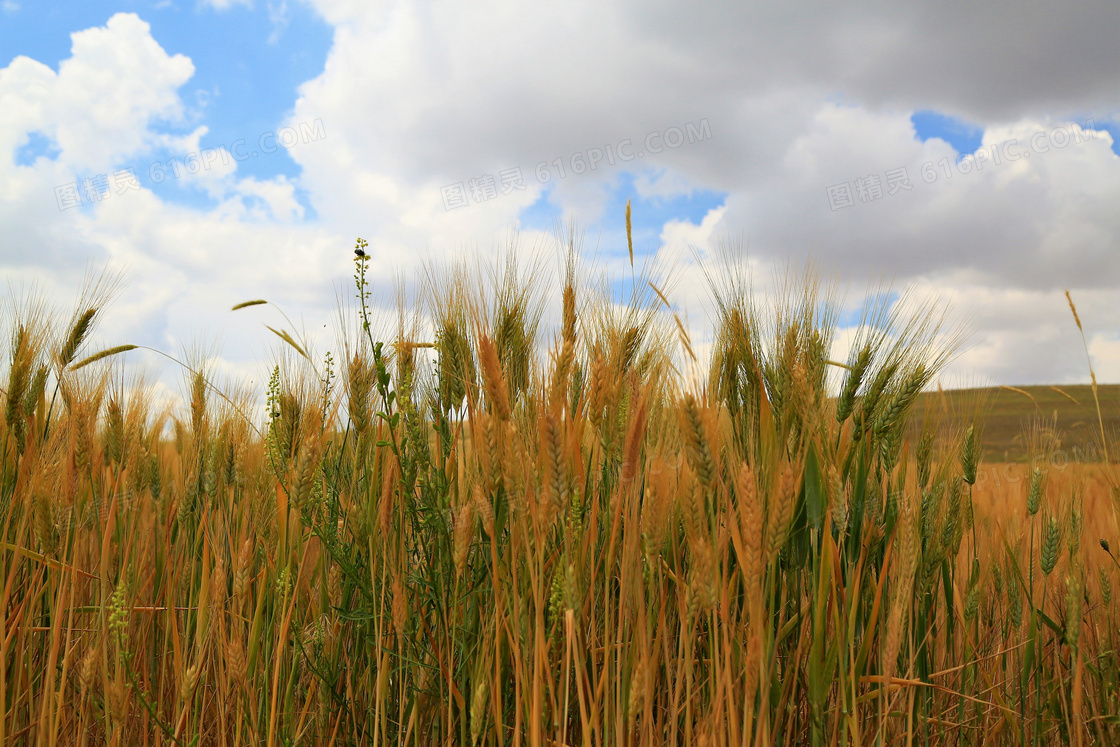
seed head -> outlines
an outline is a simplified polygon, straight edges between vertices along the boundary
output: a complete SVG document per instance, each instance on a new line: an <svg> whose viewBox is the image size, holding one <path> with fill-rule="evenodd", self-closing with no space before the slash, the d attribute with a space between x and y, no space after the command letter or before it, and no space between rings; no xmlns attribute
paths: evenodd
<svg viewBox="0 0 1120 747"><path fill-rule="evenodd" d="M698 477L705 488L709 490L713 489L716 475L711 452L706 436L702 414L694 396L689 394L685 396L684 406L681 412L682 433L686 442L690 459Z"/></svg>
<svg viewBox="0 0 1120 747"><path fill-rule="evenodd" d="M252 560L253 548L252 539L247 537L243 543L238 554L237 563L234 575L233 592L236 599L239 603L243 602L248 591Z"/></svg>
<svg viewBox="0 0 1120 747"><path fill-rule="evenodd" d="M217 557L210 581L210 604L217 609L221 609L226 597L227 583L226 561L223 553L218 553Z"/></svg>
<svg viewBox="0 0 1120 747"><path fill-rule="evenodd" d="M392 584L392 601L391 606L392 620L396 631L399 636L403 636L408 621L409 611L407 599L407 590L398 577L393 579Z"/></svg>
<svg viewBox="0 0 1120 747"><path fill-rule="evenodd" d="M785 462L783 466L771 503L773 507L769 513L769 522L766 530L767 546L767 563L773 563L786 541L803 475L802 465Z"/></svg>
<svg viewBox="0 0 1120 747"><path fill-rule="evenodd" d="M478 740L481 733L489 694L488 681L485 676L480 676L476 685L472 698L470 713L471 742L473 746Z"/></svg>
<svg viewBox="0 0 1120 747"><path fill-rule="evenodd" d="M631 676L630 688L628 702L628 712L631 725L636 718L641 707L643 697L645 692L648 667L644 658L640 658Z"/></svg>
<svg viewBox="0 0 1120 747"><path fill-rule="evenodd" d="M83 658L79 674L79 680L80 688L83 698L87 695L96 682L95 678L99 660L100 648L95 642L87 650Z"/></svg>
<svg viewBox="0 0 1120 747"><path fill-rule="evenodd" d="M841 394L837 401L836 420L841 424L852 414L855 398L871 360L871 344L867 343L860 351L854 364L846 376Z"/></svg>
<svg viewBox="0 0 1120 747"><path fill-rule="evenodd" d="M578 611L581 606L581 601L578 578L575 565L570 563L565 567L564 586L564 602L566 610Z"/></svg>
<svg viewBox="0 0 1120 747"><path fill-rule="evenodd" d="M891 432L912 403L926 382L927 377L924 366L918 366L910 375L892 399L882 411L875 425L875 437L881 439Z"/></svg>
<svg viewBox="0 0 1120 747"><path fill-rule="evenodd" d="M643 395L631 409L629 426L624 444L623 452L622 478L624 484L628 484L634 480L639 470L640 451L645 435L648 412L646 399Z"/></svg>
<svg viewBox="0 0 1120 747"><path fill-rule="evenodd" d="M1075 509L1070 513L1069 540L1068 546L1071 560L1076 556L1080 548L1080 543L1082 532L1082 525L1083 523L1082 514L1079 510Z"/></svg>
<svg viewBox="0 0 1120 747"><path fill-rule="evenodd" d="M337 564L332 564L328 573L328 598L331 607L337 608L341 606L342 602L342 576L341 567Z"/></svg>
<svg viewBox="0 0 1120 747"><path fill-rule="evenodd" d="M317 441L306 445L301 449L301 453L296 474L296 484L293 493L293 504L297 510L302 510L312 495L315 482L318 475L320 445Z"/></svg>
<svg viewBox="0 0 1120 747"><path fill-rule="evenodd" d="M495 519L493 506L491 502L484 494L480 485L476 484L473 490L473 494L474 508L481 520L482 524L488 535L493 536L494 532L494 523Z"/></svg>
<svg viewBox="0 0 1120 747"><path fill-rule="evenodd" d="M966 600L965 615L966 620L970 620L974 619L977 613L979 604L979 586L975 587L969 592Z"/></svg>
<svg viewBox="0 0 1120 747"><path fill-rule="evenodd" d="M762 546L764 522L763 513L759 504L757 488L753 471L745 461L741 466L735 483L736 495L740 512L740 529L742 533L745 557L743 561L743 575L753 587L753 581L761 578Z"/></svg>
<svg viewBox="0 0 1120 747"><path fill-rule="evenodd" d="M78 370L98 361L126 352L137 349L137 346L132 344L126 344L109 348L89 356L71 366L71 370Z"/></svg>
<svg viewBox="0 0 1120 747"><path fill-rule="evenodd" d="M714 608L718 601L719 590L716 581L718 577L718 569L714 553L714 549L706 540L699 540L691 544L692 561L693 565L691 572L691 590L696 609L689 611L698 612L706 612Z"/></svg>
<svg viewBox="0 0 1120 747"><path fill-rule="evenodd" d="M923 432L919 441L917 452L917 465L918 469L919 485L923 490L928 487L931 476L932 448L933 444L933 430L928 430Z"/></svg>
<svg viewBox="0 0 1120 747"><path fill-rule="evenodd" d="M479 357L485 382L486 391L492 413L502 421L509 420L511 413L509 396L498 355L498 351L492 339L488 336L483 336L479 343Z"/></svg>
<svg viewBox="0 0 1120 747"><path fill-rule="evenodd" d="M475 532L476 502L472 500L467 500L457 513L455 521L454 532L453 559L456 573L456 577L460 577L465 570Z"/></svg>
<svg viewBox="0 0 1120 747"><path fill-rule="evenodd" d="M359 435L364 433L370 425L370 394L373 377L373 373L365 357L356 353L348 362L347 380L348 412L350 420Z"/></svg>
<svg viewBox="0 0 1120 747"><path fill-rule="evenodd" d="M23 410L25 417L29 417L34 413L45 390L48 373L48 368L45 366L40 366L26 391L23 404Z"/></svg>
<svg viewBox="0 0 1120 747"><path fill-rule="evenodd" d="M192 695L198 682L199 672L199 665L196 663L188 668L182 682L180 695L183 700L189 699Z"/></svg>
<svg viewBox="0 0 1120 747"><path fill-rule="evenodd" d="M114 681L109 685L108 696L110 714L113 720L122 725L127 714L127 709L130 691L126 683L122 681Z"/></svg>
<svg viewBox="0 0 1120 747"><path fill-rule="evenodd" d="M1049 575L1053 570L1060 552L1061 536L1059 525L1056 519L1052 518L1048 522L1046 533L1041 551L1040 566L1045 575Z"/></svg>
<svg viewBox="0 0 1120 747"><path fill-rule="evenodd" d="M1028 494L1027 509L1030 516L1036 515L1041 507L1043 473L1039 468L1035 468L1032 473L1029 493Z"/></svg>
<svg viewBox="0 0 1120 747"><path fill-rule="evenodd" d="M21 421L23 415L22 408L24 395L30 381L30 371L33 355L25 328L21 325L12 346L11 361L8 381L5 414L5 422L9 430L17 429L17 422Z"/></svg>
<svg viewBox="0 0 1120 747"><path fill-rule="evenodd" d="M115 589L109 601L109 628L115 639L122 641L122 649L124 646L123 639L127 636L127 632L131 610L128 600L127 590L123 579Z"/></svg>
<svg viewBox="0 0 1120 747"><path fill-rule="evenodd" d="M82 344L91 328L95 316L97 312L97 308L89 308L75 319L63 344L58 353L57 358L60 368L66 368L74 359L78 350Z"/></svg>
<svg viewBox="0 0 1120 747"><path fill-rule="evenodd" d="M1067 620L1066 635L1067 643L1073 648L1077 647L1081 626L1083 595L1079 574L1073 573L1066 577L1067 591Z"/></svg>
<svg viewBox="0 0 1120 747"><path fill-rule="evenodd" d="M974 426L970 425L966 433L962 448L960 460L962 469L962 474L964 481L970 485L975 485L977 464L977 451L976 436Z"/></svg>
<svg viewBox="0 0 1120 747"><path fill-rule="evenodd" d="M231 677L235 682L243 687L246 687L247 669L247 662L245 654L244 647L239 639L233 638L228 643L226 647L226 656Z"/></svg>
<svg viewBox="0 0 1120 747"><path fill-rule="evenodd" d="M563 296L562 339L566 342L575 342L576 323L575 292L570 280L564 288Z"/></svg>

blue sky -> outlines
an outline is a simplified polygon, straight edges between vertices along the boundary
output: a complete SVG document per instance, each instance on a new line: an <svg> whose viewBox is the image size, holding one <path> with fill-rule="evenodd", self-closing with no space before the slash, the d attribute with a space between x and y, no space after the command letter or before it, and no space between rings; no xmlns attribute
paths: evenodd
<svg viewBox="0 0 1120 747"><path fill-rule="evenodd" d="M627 201L631 201L632 233L636 258L656 252L659 246L661 230L667 221L683 219L698 225L709 212L723 205L728 193L706 189L694 189L685 194L674 194L667 196L652 194L643 196L635 185L636 175L631 172L621 172L612 182L608 198L603 207L603 220L594 237L603 249L618 254L628 253L625 234L625 209ZM553 189L545 189L533 204L521 211L519 218L522 228L547 231L553 228L563 209L552 201ZM647 175L655 179L664 172L652 168ZM569 179L579 179L578 175L568 175Z"/></svg>
<svg viewBox="0 0 1120 747"><path fill-rule="evenodd" d="M916 136L923 141L933 138L939 138L947 142L962 155L974 152L980 146L984 128L980 126L930 109L912 113L911 120L915 128Z"/></svg>
<svg viewBox="0 0 1120 747"><path fill-rule="evenodd" d="M981 125L956 117L933 110L921 110L913 113L910 118L918 139L924 142L935 137L943 140L953 147L961 157L974 152L980 147L984 130ZM1120 123L1109 119L1071 116L1069 117L1084 127L1089 126L1091 120L1092 129L1107 131L1113 137L1112 150L1120 156Z"/></svg>
<svg viewBox="0 0 1120 747"><path fill-rule="evenodd" d="M20 2L15 10L0 10L0 67L22 54L58 70L59 62L71 56L71 32L104 24L116 12L133 12L150 25L152 37L169 53L189 56L196 71L180 92L187 111L183 123L166 123L160 131L185 135L201 124L210 130L200 141L201 147L214 148L245 140L249 154L262 133L275 132L294 106L297 86L321 73L331 45L333 29L309 6L301 2L259 4L252 8L238 3L221 10L196 2L112 2L64 0L60 2ZM187 187L182 180L166 178L158 184L152 180L152 163L161 163L164 173L175 166L165 162L173 157L182 163L187 154L163 150L132 163L119 163L118 168L134 167L143 185L168 200L200 208L215 202L201 191ZM284 148L247 159L239 165L238 174L265 179L279 176L296 177L301 170ZM33 139L18 156L25 164L39 155L51 155L50 142L40 136Z"/></svg>

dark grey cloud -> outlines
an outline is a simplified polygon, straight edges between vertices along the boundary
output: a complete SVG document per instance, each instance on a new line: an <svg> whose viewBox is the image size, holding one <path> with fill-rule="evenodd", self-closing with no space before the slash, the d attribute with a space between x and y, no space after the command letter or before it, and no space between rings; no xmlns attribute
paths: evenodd
<svg viewBox="0 0 1120 747"><path fill-rule="evenodd" d="M639 36L659 39L668 49L692 59L694 68L706 68L720 87L754 88L804 86L833 91L868 105L938 109L985 124L1053 113L1117 111L1120 91L1120 3L1102 1L1067 4L999 0L995 2L830 3L814 2L796 4L711 2L684 5L670 2L631 3L628 14Z"/></svg>

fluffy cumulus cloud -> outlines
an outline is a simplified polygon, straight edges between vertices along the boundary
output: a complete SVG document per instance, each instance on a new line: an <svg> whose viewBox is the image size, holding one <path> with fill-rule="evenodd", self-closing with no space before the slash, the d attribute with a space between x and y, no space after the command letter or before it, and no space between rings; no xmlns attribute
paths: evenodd
<svg viewBox="0 0 1120 747"><path fill-rule="evenodd" d="M926 1L884 8L880 3L802 4L797 9L757 3L581 2L532 6L488 0L473 4L310 0L336 32L323 72L294 91L288 126L322 120L324 141L289 151L302 170L297 177L264 179L237 173L236 162L198 176L196 185L216 203L206 209L180 206L146 191L60 215L52 200L54 186L165 144L164 124L183 118L180 89L192 75L192 61L160 47L140 17L117 14L103 27L75 32L72 55L54 71L41 62L19 57L0 71L0 253L5 273L61 288L73 283L58 259L78 245L87 256L125 262L136 277L124 301L131 312L119 331L167 346L208 324L256 355L261 347L217 312L242 298L264 295L307 313L308 325L319 330L335 299L330 282L348 276L347 244L360 234L370 240L377 278L477 251L486 254L514 228L551 209L594 230L608 266L626 264L619 206L630 196L645 211L668 211L652 235L665 261L684 262L725 242L743 244L761 278L789 260L813 259L858 301L864 287L879 280L945 299L975 331L950 375L964 382L1055 383L1086 379L1084 353L1062 291L1073 290L1100 379L1120 380L1120 213L1120 158L1104 125L1120 118L1120 9L1112 2L1053 4L994 2L979 10ZM910 119L916 110L933 110L977 124L983 132L980 150L962 158L944 139L920 139ZM674 299L701 325L703 283L695 269L680 269ZM52 142L54 153L20 165L15 154L37 133ZM227 341L226 357L247 362L251 356ZM682 218L671 206L711 201ZM545 234L523 229L522 242L531 246Z"/></svg>
<svg viewBox="0 0 1120 747"><path fill-rule="evenodd" d="M28 272L50 275L61 282L74 279L67 256L105 256L104 247L97 247L81 229L89 220L66 220L56 206L54 186L74 182L78 173L110 171L123 160L150 149L157 138L151 128L155 122L182 117L182 105L176 91L193 73L192 61L180 55L168 55L150 36L148 25L134 15L116 15L105 26L73 33L73 55L59 64L57 73L42 62L19 56L0 72L0 224L4 229L0 252L5 274L20 276ZM19 163L17 152L37 137L51 144L50 155L40 155L31 163Z"/></svg>
<svg viewBox="0 0 1120 747"><path fill-rule="evenodd" d="M295 184L283 176L267 180L237 174L237 160L216 151L210 168L181 172L182 184L204 191L216 205L209 208L188 207L161 198L137 181L133 190L125 188L124 168L158 152L197 153L205 125L183 135L168 134L185 126L185 106L179 91L195 72L191 59L168 53L152 37L149 25L134 14L116 14L103 26L73 33L71 56L59 64L57 73L41 62L18 56L0 74L0 270L12 288L37 287L60 305L68 304L90 266L125 273L123 290L102 326L106 341L140 343L177 353L201 340L220 340L226 369L252 372L251 360L267 356L268 348L258 334L260 318L229 317L230 305L266 294L307 311L305 326L319 330L332 312L335 280L348 270L338 250L339 238L323 227L303 221L304 208L294 197ZM32 156L20 156L35 137L48 144ZM69 208L64 200L80 198L87 207ZM103 183L85 181L94 174L105 175Z"/></svg>
<svg viewBox="0 0 1120 747"><path fill-rule="evenodd" d="M472 5L393 3L375 7L345 0L319 0L317 6L338 31L324 74L302 86L293 120L321 116L331 123L332 148L298 155L317 211L335 225L373 233L383 261L408 266L421 246L436 256L491 242L496 232L542 196L567 215L592 224L619 220L602 212L626 170L638 195L661 200L707 188L728 195L722 205L698 220L668 220L660 234L667 252L684 243L710 248L728 238L744 243L764 274L768 265L810 256L854 292L877 279L943 296L976 330L953 375L1013 383L1079 380L1086 374L1062 289L1071 287L1097 334L1101 374L1120 379L1107 337L1120 327L1120 310L1108 301L1120 287L1120 216L1111 208L1120 196L1120 162L1104 129L1082 129L1076 122L1107 122L1120 111L1120 56L1113 41L1120 28L1120 10L1105 2L1058 8L1040 3L991 3L981 13L929 2L888 9L874 3L804 6L798 13L759 4L581 3L522 11L499 1ZM582 153L630 138L640 151L647 134L702 121L710 126L711 138L542 184L532 173L534 165ZM526 191L445 212L437 188L520 165L528 183ZM981 125L982 150L964 159L943 139L919 140L909 117L918 109L935 109ZM703 286L685 271L678 289L694 306ZM837 208L827 188L846 183L850 205Z"/></svg>
<svg viewBox="0 0 1120 747"><path fill-rule="evenodd" d="M153 122L180 118L184 110L176 90L194 74L193 62L182 55L169 55L151 38L149 26L134 14L117 14L103 27L89 29L72 34L72 57L60 63L58 74L41 62L18 56L0 74L0 94L5 104L0 147L11 146L36 131L54 141L61 152L60 161L74 168L103 169L151 146Z"/></svg>

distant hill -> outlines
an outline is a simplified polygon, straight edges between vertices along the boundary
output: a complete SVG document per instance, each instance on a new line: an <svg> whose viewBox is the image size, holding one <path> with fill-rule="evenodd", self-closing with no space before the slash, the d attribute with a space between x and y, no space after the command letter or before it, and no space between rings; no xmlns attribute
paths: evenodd
<svg viewBox="0 0 1120 747"><path fill-rule="evenodd" d="M1076 456L1075 461L1094 461L1100 458L1100 428L1091 385L1072 385L1057 387L1045 386L1009 387L951 390L944 392L944 401L939 393L925 393L919 398L915 410L916 419L920 421L927 406L932 405L946 409L957 418L971 419L973 412L983 416L982 440L985 461L1027 461L1025 434L1029 424L1041 418L1050 423L1056 422L1061 448ZM1101 413L1112 459L1120 455L1120 384L1098 385Z"/></svg>

